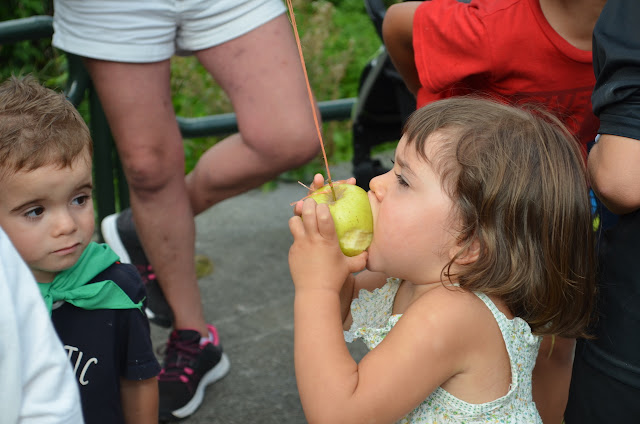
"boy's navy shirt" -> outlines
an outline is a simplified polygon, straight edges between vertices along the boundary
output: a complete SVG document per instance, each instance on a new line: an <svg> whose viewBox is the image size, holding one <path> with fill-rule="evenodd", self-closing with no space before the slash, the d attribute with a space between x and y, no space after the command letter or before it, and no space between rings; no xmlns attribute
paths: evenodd
<svg viewBox="0 0 640 424"><path fill-rule="evenodd" d="M86 424L115 424L124 423L120 394L120 379L143 380L157 376L160 370L160 366L153 352L150 336L149 322L143 311L136 309L113 309L85 310L66 303L52 310L52 321L67 353L79 385L84 416ZM135 267L128 264L114 263L86 284L108 280L112 280L136 303L146 298L146 290Z"/></svg>

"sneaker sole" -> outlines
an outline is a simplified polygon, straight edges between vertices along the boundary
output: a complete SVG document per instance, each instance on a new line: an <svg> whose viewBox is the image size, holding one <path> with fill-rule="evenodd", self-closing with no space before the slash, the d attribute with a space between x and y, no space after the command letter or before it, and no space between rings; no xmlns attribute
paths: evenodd
<svg viewBox="0 0 640 424"><path fill-rule="evenodd" d="M104 218L101 223L101 230L103 238L106 243L120 258L120 262L129 264L131 261L128 253L120 238L118 233L116 221L118 214L113 214Z"/></svg>
<svg viewBox="0 0 640 424"><path fill-rule="evenodd" d="M145 309L145 313L150 322L154 323L154 324L164 328L171 328L173 325L173 320L169 318L160 316L157 316L152 310L147 307Z"/></svg>
<svg viewBox="0 0 640 424"><path fill-rule="evenodd" d="M122 263L130 264L131 262L130 257L118 233L116 219L117 221L118 213L107 216L101 221L101 230L104 241L119 257ZM145 313L148 319L155 324L164 328L170 328L173 324L172 320L168 318L159 317L148 308L145 308Z"/></svg>
<svg viewBox="0 0 640 424"><path fill-rule="evenodd" d="M161 420L173 419L174 420L181 420L193 414L198 409L202 402L204 395L205 387L223 378L229 372L230 366L230 362L227 355L223 353L220 361L217 365L204 375L200 382L192 399L184 406L169 413L170 417L160 417Z"/></svg>

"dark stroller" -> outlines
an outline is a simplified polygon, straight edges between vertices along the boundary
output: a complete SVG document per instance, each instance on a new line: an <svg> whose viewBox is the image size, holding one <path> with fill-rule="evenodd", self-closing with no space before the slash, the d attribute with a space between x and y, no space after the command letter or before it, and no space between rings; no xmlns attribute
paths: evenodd
<svg viewBox="0 0 640 424"><path fill-rule="evenodd" d="M416 104L415 99L406 87L401 77L391 62L383 44L379 50L376 57L369 61L361 73L357 101L354 112L352 132L353 142L353 173L359 186L368 191L370 179L387 171L380 161L371 157L371 148L385 142L395 141L399 139L402 126L407 117L415 110ZM382 23L386 10L385 0L364 0L366 10L372 21L381 40L382 40Z"/></svg>
<svg viewBox="0 0 640 424"><path fill-rule="evenodd" d="M358 97L353 116L352 138L353 142L353 174L356 178L357 184L364 189L368 191L370 179L389 170L378 161L371 157L371 149L381 143L399 140L401 129L406 119L416 109L416 100L406 87L401 77L391 62L383 44L376 57L367 63L360 77ZM387 7L384 0L364 0L366 10L372 21L381 40L382 40L382 23ZM468 4L472 0L457 0Z"/></svg>

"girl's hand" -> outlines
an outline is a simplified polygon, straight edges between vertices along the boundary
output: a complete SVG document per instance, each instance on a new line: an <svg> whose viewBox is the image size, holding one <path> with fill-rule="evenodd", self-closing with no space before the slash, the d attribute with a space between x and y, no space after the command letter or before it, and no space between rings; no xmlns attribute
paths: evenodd
<svg viewBox="0 0 640 424"><path fill-rule="evenodd" d="M325 185L325 181L323 175L318 173L314 175L313 181L309 188L310 188L309 194ZM302 206L304 199L297 202L294 206L294 214L300 216L302 212ZM352 177L346 180L342 180L341 183L345 183L355 185L356 181L354 177Z"/></svg>
<svg viewBox="0 0 640 424"><path fill-rule="evenodd" d="M347 257L341 252L332 217L326 204L319 205L312 199L305 199L301 206L300 216L295 216L289 219L289 227L294 238L294 242L289 251L289 264L294 284L297 290L303 288L326 289L338 292L350 274L361 270L366 266L367 252L353 257Z"/></svg>

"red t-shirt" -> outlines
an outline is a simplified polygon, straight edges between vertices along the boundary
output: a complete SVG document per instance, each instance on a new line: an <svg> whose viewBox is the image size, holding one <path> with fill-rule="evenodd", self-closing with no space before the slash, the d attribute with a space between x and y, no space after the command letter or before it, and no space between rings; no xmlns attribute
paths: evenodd
<svg viewBox="0 0 640 424"><path fill-rule="evenodd" d="M543 15L538 0L474 0L468 4L452 0L429 0L420 5L415 14L413 24L413 42L416 64L421 85L417 95L417 107L439 99L460 95L482 93L511 104L534 103L544 106L562 120L581 143L586 155L586 144L594 139L599 125L591 106L591 93L595 84L591 52L578 49L570 44L551 27Z"/></svg>

